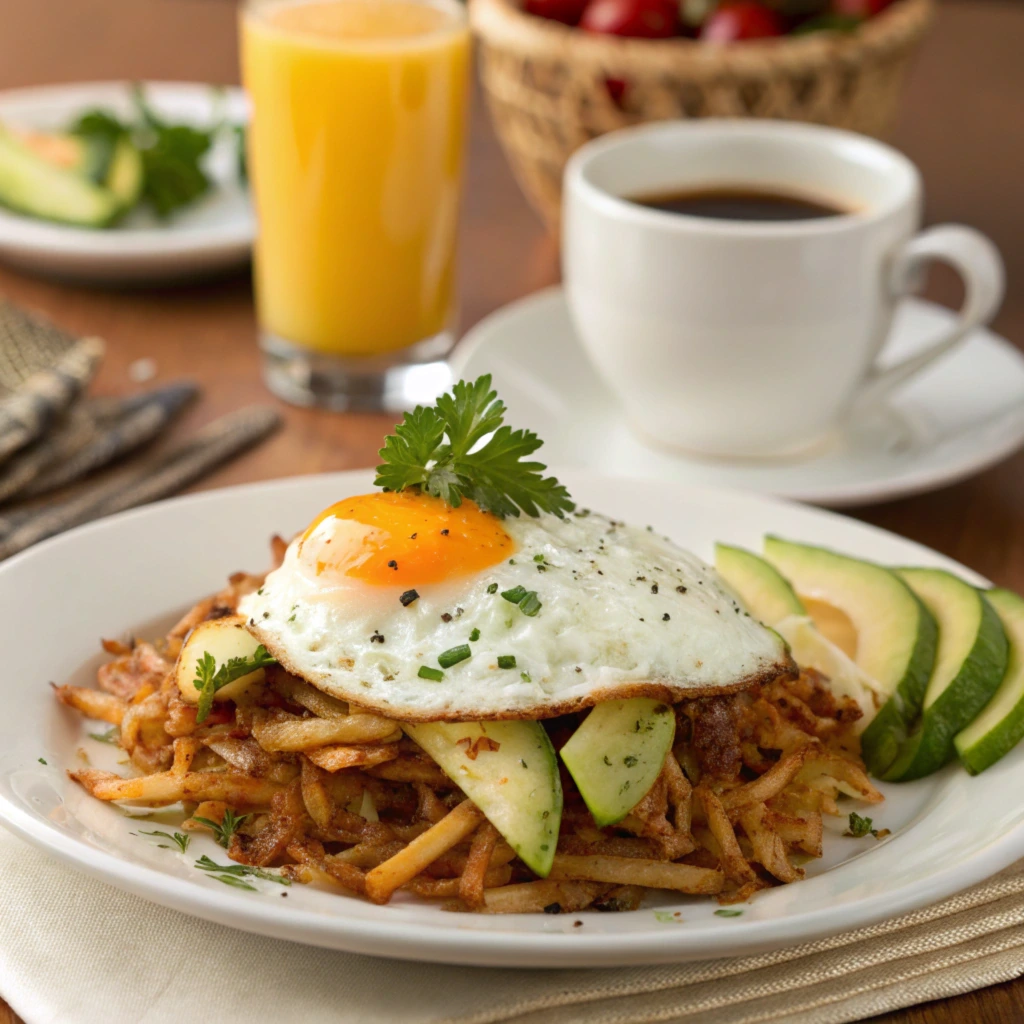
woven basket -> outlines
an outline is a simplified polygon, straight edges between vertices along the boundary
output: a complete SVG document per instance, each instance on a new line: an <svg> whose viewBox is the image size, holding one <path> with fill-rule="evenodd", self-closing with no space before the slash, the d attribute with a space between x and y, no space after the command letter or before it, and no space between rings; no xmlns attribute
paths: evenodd
<svg viewBox="0 0 1024 1024"><path fill-rule="evenodd" d="M904 73L932 15L933 0L899 0L852 34L820 33L715 47L688 39L647 40L596 35L526 14L514 0L470 0L470 18L480 42L482 81L497 132L522 190L552 230L557 230L560 214L562 169L571 153L583 143L608 131L636 123L677 118L714 117L776 118L833 125L875 136L885 135L894 118ZM611 79L628 83L619 104L613 99L606 82Z"/></svg>

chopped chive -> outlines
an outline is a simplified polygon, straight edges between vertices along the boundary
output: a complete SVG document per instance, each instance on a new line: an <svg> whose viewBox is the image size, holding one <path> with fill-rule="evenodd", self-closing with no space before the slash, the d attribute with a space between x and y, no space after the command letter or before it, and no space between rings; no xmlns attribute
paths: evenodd
<svg viewBox="0 0 1024 1024"><path fill-rule="evenodd" d="M487 593L492 594L496 593L498 589L498 583L490 583L487 588Z"/></svg>
<svg viewBox="0 0 1024 1024"><path fill-rule="evenodd" d="M536 616L543 605L538 598L536 592L530 590L519 604L519 607L523 614L532 617Z"/></svg>
<svg viewBox="0 0 1024 1024"><path fill-rule="evenodd" d="M419 594L415 589L411 589L402 593L399 599L403 607L407 607L419 598Z"/></svg>
<svg viewBox="0 0 1024 1024"><path fill-rule="evenodd" d="M517 604L525 598L528 592L522 585L518 585L510 590L502 591L501 594L502 598L511 603Z"/></svg>
<svg viewBox="0 0 1024 1024"><path fill-rule="evenodd" d="M516 657L513 655L502 655L497 657L497 664L499 669L512 669L516 668Z"/></svg>
<svg viewBox="0 0 1024 1024"><path fill-rule="evenodd" d="M470 658L472 654L471 649L468 644L463 644L449 649L441 653L438 657L438 664L443 668L449 668L460 662Z"/></svg>
<svg viewBox="0 0 1024 1024"><path fill-rule="evenodd" d="M421 678L433 681L442 681L444 678L444 673L437 669L425 665L420 667L417 675Z"/></svg>
<svg viewBox="0 0 1024 1024"><path fill-rule="evenodd" d="M474 628L471 632L469 636L470 642L477 642L480 638L480 631L478 628Z"/></svg>
<svg viewBox="0 0 1024 1024"><path fill-rule="evenodd" d="M722 917L735 917L742 916L743 910L729 909L722 908L714 911L714 915Z"/></svg>
<svg viewBox="0 0 1024 1024"><path fill-rule="evenodd" d="M545 561L545 556L541 553L534 555L534 562L541 563Z"/></svg>
<svg viewBox="0 0 1024 1024"><path fill-rule="evenodd" d="M38 762L43 765L48 765L48 763L44 758L40 757L36 759L38 760Z"/></svg>
<svg viewBox="0 0 1024 1024"><path fill-rule="evenodd" d="M519 674L521 674L521 679L525 682L531 682L532 680L530 674L524 671Z"/></svg>

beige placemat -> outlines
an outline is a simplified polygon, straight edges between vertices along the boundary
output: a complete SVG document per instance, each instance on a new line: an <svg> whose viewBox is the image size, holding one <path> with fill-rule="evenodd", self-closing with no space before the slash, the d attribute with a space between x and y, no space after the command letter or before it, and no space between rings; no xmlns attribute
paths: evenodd
<svg viewBox="0 0 1024 1024"><path fill-rule="evenodd" d="M333 952L246 934L164 909L76 873L0 830L0 992L28 1024L176 1024L197 1017L223 1024L262 1021L309 1024L665 1024L751 1024L776 1020L799 1024L836 1024L986 986L1024 974L1024 862L945 902L880 925L774 953L677 965L607 970L526 971L420 965Z"/></svg>

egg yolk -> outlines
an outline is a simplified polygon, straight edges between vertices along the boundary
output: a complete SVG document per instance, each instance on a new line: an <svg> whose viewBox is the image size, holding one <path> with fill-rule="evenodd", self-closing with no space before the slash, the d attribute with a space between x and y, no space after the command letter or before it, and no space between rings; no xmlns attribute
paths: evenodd
<svg viewBox="0 0 1024 1024"><path fill-rule="evenodd" d="M299 556L317 575L347 576L370 584L413 587L479 572L511 555L516 547L497 518L466 499L459 508L452 508L439 498L413 492L382 492L349 498L328 507L311 523L300 541Z"/></svg>

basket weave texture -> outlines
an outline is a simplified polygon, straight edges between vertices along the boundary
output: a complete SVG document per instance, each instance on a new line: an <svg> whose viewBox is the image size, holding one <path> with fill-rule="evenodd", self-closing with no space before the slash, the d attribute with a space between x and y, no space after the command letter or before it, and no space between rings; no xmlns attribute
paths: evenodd
<svg viewBox="0 0 1024 1024"><path fill-rule="evenodd" d="M480 43L481 75L494 125L521 188L552 230L557 230L560 215L562 170L571 153L586 141L612 130L637 123L678 118L723 117L775 118L831 125L882 137L892 125L907 65L932 16L933 0L899 0L852 34L819 33L715 47L688 39L647 40L596 35L523 13L515 0L469 0L471 21ZM609 79L627 83L618 103L607 85Z"/></svg>

